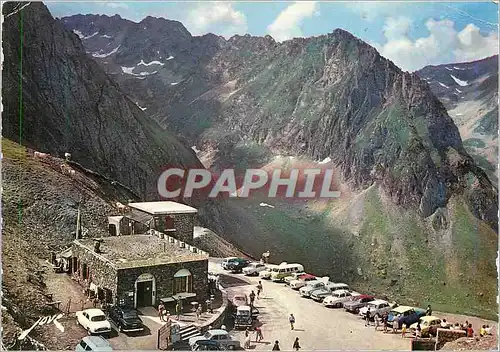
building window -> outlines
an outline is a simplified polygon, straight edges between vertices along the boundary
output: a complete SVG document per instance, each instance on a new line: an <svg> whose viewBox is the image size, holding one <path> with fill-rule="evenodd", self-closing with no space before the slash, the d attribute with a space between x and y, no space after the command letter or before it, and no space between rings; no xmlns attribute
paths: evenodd
<svg viewBox="0 0 500 352"><path fill-rule="evenodd" d="M174 229L174 218L171 216L166 216L165 219L165 230L169 230Z"/></svg>
<svg viewBox="0 0 500 352"><path fill-rule="evenodd" d="M185 269L182 269L177 272L174 276L174 294L183 293L189 293L193 292L193 283L192 276L189 270Z"/></svg>

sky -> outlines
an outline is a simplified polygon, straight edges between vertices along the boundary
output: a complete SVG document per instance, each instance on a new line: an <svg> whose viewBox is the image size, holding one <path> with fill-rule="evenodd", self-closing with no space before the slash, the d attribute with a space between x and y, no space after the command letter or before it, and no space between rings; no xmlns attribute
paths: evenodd
<svg viewBox="0 0 500 352"><path fill-rule="evenodd" d="M45 2L54 17L61 17L76 14L102 14L111 15L118 14L123 18L138 22L147 16L162 17L182 22L193 35L201 35L211 32L228 38L234 34L262 36L268 34L278 41L288 40L296 37L306 37L327 34L338 28L345 29L376 48L379 52L404 70L413 71L429 65L457 62L471 61L498 54L498 4L492 1L486 2L439 2L435 1L419 2L414 1L382 2L369 1L365 2L275 1L221 1L189 2L185 1L169 2L163 1L151 2L147 1L93 2Z"/></svg>

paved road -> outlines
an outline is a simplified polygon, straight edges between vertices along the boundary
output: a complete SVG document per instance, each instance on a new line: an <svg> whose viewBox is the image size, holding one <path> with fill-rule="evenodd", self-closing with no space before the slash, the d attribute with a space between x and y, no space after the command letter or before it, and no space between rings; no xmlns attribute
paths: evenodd
<svg viewBox="0 0 500 352"><path fill-rule="evenodd" d="M398 334L385 334L381 331L375 331L374 327L365 327L363 321L355 315L346 312L342 309L329 309L312 300L300 297L299 293L287 287L283 284L262 280L263 290L263 297L255 303L260 312L259 320L262 324L263 342L259 343L252 342L256 350L271 350L273 341L280 340L281 350L291 350L294 339L298 336L303 350L357 350L361 349L380 350L410 350L410 338L403 338ZM231 282L230 286L225 289L230 297L237 293L244 293L248 294L254 289L260 278L255 277L246 277L242 274L230 275L220 267L218 259L211 259L209 266L209 271L223 273L231 278L223 277L223 282ZM293 313L296 318L295 330L291 332L288 320L289 313ZM243 343L244 339L244 332L233 332L231 333Z"/></svg>

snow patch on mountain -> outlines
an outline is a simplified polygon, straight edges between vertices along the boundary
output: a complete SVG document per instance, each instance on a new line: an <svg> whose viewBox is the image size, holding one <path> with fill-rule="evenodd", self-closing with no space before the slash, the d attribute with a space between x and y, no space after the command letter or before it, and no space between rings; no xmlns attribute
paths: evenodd
<svg viewBox="0 0 500 352"><path fill-rule="evenodd" d="M448 89L449 87L446 85L440 82L436 82L439 84L443 87Z"/></svg>
<svg viewBox="0 0 500 352"><path fill-rule="evenodd" d="M456 77L452 75L450 75L455 82L459 85L463 87L468 85L468 82L466 81L461 80Z"/></svg>
<svg viewBox="0 0 500 352"><path fill-rule="evenodd" d="M142 65L146 66L155 65L159 65L163 66L164 64L164 63L154 60L156 61L152 61L148 63L147 63L142 60L136 65Z"/></svg>
<svg viewBox="0 0 500 352"><path fill-rule="evenodd" d="M120 44L118 47L107 53L103 54L97 53L93 53L92 56L96 58L102 58L107 57L116 53L120 47Z"/></svg>

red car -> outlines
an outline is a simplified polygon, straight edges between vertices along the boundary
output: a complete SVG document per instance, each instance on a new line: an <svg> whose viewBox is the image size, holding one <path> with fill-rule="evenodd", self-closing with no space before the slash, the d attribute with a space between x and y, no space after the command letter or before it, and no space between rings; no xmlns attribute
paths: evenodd
<svg viewBox="0 0 500 352"><path fill-rule="evenodd" d="M367 305L367 304L375 299L375 297L368 295L364 295L354 296L352 300L345 302L344 302L343 306L346 311L357 314L361 308Z"/></svg>

